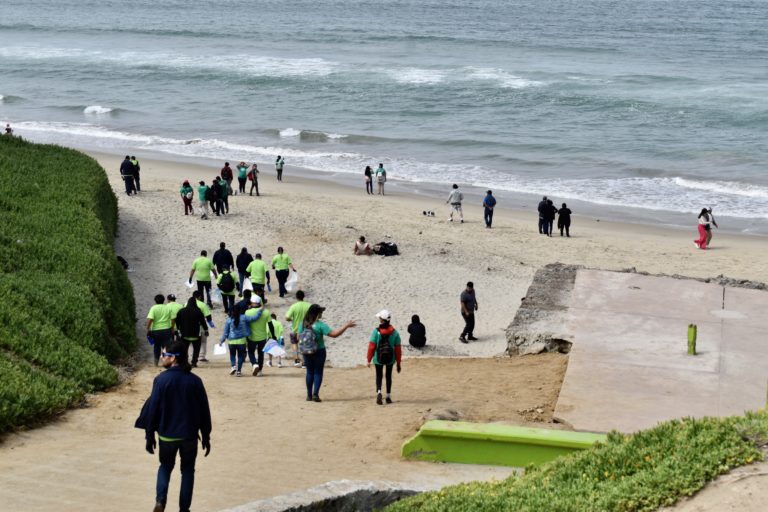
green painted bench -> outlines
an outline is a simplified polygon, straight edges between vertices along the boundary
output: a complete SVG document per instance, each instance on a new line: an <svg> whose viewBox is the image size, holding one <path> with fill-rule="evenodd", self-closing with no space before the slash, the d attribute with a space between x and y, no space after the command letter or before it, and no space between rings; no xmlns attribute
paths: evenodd
<svg viewBox="0 0 768 512"><path fill-rule="evenodd" d="M596 442L603 442L607 436L600 434L513 426L498 424L487 424L434 420L430 420L423 425L417 434L403 444L401 455L405 458L416 460L525 467L531 464L540 464L571 453L589 448Z"/></svg>

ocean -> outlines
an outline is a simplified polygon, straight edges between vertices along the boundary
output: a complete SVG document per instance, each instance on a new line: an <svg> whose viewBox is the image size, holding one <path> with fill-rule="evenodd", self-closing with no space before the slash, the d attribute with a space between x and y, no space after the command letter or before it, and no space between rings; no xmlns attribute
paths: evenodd
<svg viewBox="0 0 768 512"><path fill-rule="evenodd" d="M0 0L0 120L28 139L114 153L162 153L169 158L271 162L280 153L287 163L321 173L360 177L364 166L384 163L390 176L419 187L448 188L451 183L490 189L531 206L543 194L579 206L574 211L595 211L632 220L692 225L701 207L712 207L722 225L747 233L768 234L768 3L762 0L578 0L374 0L195 0L100 0Z"/></svg>

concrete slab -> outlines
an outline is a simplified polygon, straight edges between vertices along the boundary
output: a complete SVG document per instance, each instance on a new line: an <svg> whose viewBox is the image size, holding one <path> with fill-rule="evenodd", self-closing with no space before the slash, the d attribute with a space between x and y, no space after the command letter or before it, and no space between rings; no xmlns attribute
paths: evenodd
<svg viewBox="0 0 768 512"><path fill-rule="evenodd" d="M688 416L725 416L765 406L768 375L768 341L757 324L760 314L768 310L768 292L731 288L690 280L591 270L578 270L565 323L573 343L567 371L554 415L577 430L604 432L614 429L629 433L650 427L661 421ZM698 356L687 356L687 327L690 322L698 325Z"/></svg>

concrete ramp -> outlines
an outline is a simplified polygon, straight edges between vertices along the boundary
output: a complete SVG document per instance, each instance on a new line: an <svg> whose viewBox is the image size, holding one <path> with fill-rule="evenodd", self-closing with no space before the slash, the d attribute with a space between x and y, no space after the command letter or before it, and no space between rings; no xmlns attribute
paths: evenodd
<svg viewBox="0 0 768 512"><path fill-rule="evenodd" d="M768 292L743 288L727 287L693 280L604 271L578 269L564 325L573 340L568 366L554 416L581 431L605 432L615 429L627 433L651 427L661 421L688 416L696 417L733 415L765 406L768 377L768 341L762 321L768 316ZM687 355L687 326L692 323L698 326L698 356Z"/></svg>

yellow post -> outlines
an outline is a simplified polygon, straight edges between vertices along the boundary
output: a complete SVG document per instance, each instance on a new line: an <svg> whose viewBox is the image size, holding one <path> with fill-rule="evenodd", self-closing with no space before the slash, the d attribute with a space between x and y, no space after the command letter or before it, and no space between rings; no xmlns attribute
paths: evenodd
<svg viewBox="0 0 768 512"><path fill-rule="evenodd" d="M688 327L688 355L696 355L697 326L694 324L690 324Z"/></svg>

